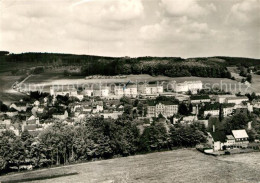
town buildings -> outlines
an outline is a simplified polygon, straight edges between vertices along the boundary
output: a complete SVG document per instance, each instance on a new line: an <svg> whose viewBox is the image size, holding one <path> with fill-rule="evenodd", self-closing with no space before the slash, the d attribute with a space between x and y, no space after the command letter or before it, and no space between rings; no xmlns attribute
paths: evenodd
<svg viewBox="0 0 260 183"><path fill-rule="evenodd" d="M232 130L232 134L226 135L224 131L217 131L209 132L208 135L208 141L209 145L213 148L214 151L219 151L223 150L227 148L236 148L247 147L249 143L248 138L249 138L247 133L245 129L242 129L238 130Z"/></svg>
<svg viewBox="0 0 260 183"><path fill-rule="evenodd" d="M174 102L166 101L162 101L158 103L152 102L149 103L147 109L147 117L158 117L159 114L163 115L164 117L168 117L173 116L173 115L178 113L178 104L172 103Z"/></svg>
<svg viewBox="0 0 260 183"><path fill-rule="evenodd" d="M193 93L197 93L198 90L202 90L203 88L203 83L200 81L186 81L182 83L180 83L174 82L173 85L173 90L178 93L184 93L190 91Z"/></svg>
<svg viewBox="0 0 260 183"><path fill-rule="evenodd" d="M209 96L210 95L193 95L190 97L190 101L192 104L207 103L211 101L211 100Z"/></svg>

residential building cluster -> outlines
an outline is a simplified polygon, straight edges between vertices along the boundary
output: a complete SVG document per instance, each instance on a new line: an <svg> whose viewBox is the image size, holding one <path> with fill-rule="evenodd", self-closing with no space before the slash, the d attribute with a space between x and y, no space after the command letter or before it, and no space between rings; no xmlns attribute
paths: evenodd
<svg viewBox="0 0 260 183"><path fill-rule="evenodd" d="M226 117L241 113L250 113L254 111L260 111L260 101L256 100L250 101L247 96L195 94L202 89L202 81L187 81L182 83L175 82L173 86L174 92L165 92L166 88L162 85L154 85L156 84L137 86L139 85L127 84L122 86L118 85L111 87L104 86L86 87L80 89L70 88L72 89L51 87L48 95L38 100L34 100L26 101L22 100L14 103L8 106L8 110L0 113L0 132L6 130L11 130L17 135L26 130L33 135L36 135L57 121L61 121L69 125L76 125L87 118L99 116L100 117L116 119L125 114L128 109L128 115L134 115L134 110L137 118L141 120L146 119L150 121L161 115L173 124L179 123L186 124L190 124L197 122L204 124L208 129L210 117ZM208 132L208 140L214 151L223 150L223 147L234 147L248 144L248 136L244 128L239 130L233 130L232 134L224 135L219 132L214 131ZM137 100L142 103L142 107L127 105L121 101L122 97L127 97L133 103Z"/></svg>

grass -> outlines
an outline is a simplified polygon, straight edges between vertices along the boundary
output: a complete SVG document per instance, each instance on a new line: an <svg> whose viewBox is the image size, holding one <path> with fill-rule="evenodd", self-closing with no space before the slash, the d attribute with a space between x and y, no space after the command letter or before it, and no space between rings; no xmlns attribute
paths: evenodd
<svg viewBox="0 0 260 183"><path fill-rule="evenodd" d="M23 182L27 182L36 181L50 179L62 177L75 175L79 174L76 172L72 172L74 173L68 173L54 174L56 173L52 174L44 175L39 174L35 174L31 176L28 176L28 178L26 178L27 176L22 178L18 177L20 178L14 179L16 178L4 181L1 182L4 183L10 183Z"/></svg>
<svg viewBox="0 0 260 183"><path fill-rule="evenodd" d="M127 83L128 81L137 82L141 82L172 81L181 82L188 81L192 81L201 80L204 84L205 87L213 87L215 86L220 88L222 82L222 89L227 91L231 91L235 93L237 93L241 90L238 91L238 87L239 85L237 81L229 80L231 79L221 78L214 78L192 77L179 77L173 78L165 76L155 76L155 77L148 75L145 74L141 75L128 75L127 78L117 79L89 79L87 80L83 77L66 77L61 74L62 73L57 74L49 73L45 73L43 74L34 76L29 79L24 83L27 84L36 84L39 86L44 86L44 91L48 92L51 85L57 85L61 84L63 85L80 84L78 85L93 83L100 83L104 84L111 83ZM245 90L246 92L247 87L246 85L242 85L241 92L242 94Z"/></svg>
<svg viewBox="0 0 260 183"><path fill-rule="evenodd" d="M113 183L126 182L138 182L142 183L159 182L184 182L213 183L250 182L260 182L260 153L238 154L238 155L214 157L205 155L194 149L181 149L177 150L164 152L158 152L149 154L126 157L100 161L85 163L50 169L45 169L22 174L10 175L0 177L0 182L9 180L15 177L16 178L22 177L31 178L29 176L41 174L42 176L52 174L69 171L74 172L78 172L78 174L64 177L59 177L51 179L39 180L32 182L56 182L60 183L73 182L88 182L92 183L99 182L109 182Z"/></svg>
<svg viewBox="0 0 260 183"><path fill-rule="evenodd" d="M12 89L12 85L22 77L20 76L13 76L7 73L1 73L0 76L0 100L8 104L10 104L10 103L21 99L24 95L23 95L20 93L13 90Z"/></svg>

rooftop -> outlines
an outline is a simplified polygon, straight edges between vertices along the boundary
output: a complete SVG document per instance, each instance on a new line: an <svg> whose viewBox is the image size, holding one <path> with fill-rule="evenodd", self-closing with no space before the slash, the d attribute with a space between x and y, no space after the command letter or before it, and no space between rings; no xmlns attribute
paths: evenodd
<svg viewBox="0 0 260 183"><path fill-rule="evenodd" d="M221 142L225 142L226 138L225 132L223 131L219 131L215 132L210 132L211 135L215 142L220 141Z"/></svg>
<svg viewBox="0 0 260 183"><path fill-rule="evenodd" d="M206 99L210 99L209 95L193 95L189 98L191 98L191 100L195 100Z"/></svg>
<svg viewBox="0 0 260 183"><path fill-rule="evenodd" d="M232 132L233 136L237 139L238 138L248 138L248 135L245 129L240 129L242 130L232 130Z"/></svg>

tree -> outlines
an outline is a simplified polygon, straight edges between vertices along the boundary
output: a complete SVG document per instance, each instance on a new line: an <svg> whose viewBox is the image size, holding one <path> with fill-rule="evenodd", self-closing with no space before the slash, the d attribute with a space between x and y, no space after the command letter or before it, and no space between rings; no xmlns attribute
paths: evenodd
<svg viewBox="0 0 260 183"><path fill-rule="evenodd" d="M43 146L45 145L40 142L36 140L37 141L35 141L31 144L29 157L33 163L35 167L39 167L41 166L40 162L43 161L47 162L46 155L45 155L47 152L46 148Z"/></svg>
<svg viewBox="0 0 260 183"><path fill-rule="evenodd" d="M129 115L133 114L132 113L133 106L128 104L127 103L124 107L124 112Z"/></svg>
<svg viewBox="0 0 260 183"><path fill-rule="evenodd" d="M169 141L168 134L166 129L163 123L159 122L153 124L149 127L146 127L141 137L140 138L140 151L145 152L153 151L155 150L168 149Z"/></svg>
<svg viewBox="0 0 260 183"><path fill-rule="evenodd" d="M252 81L252 75L250 74L248 74L246 78L246 79L250 84Z"/></svg>
<svg viewBox="0 0 260 183"><path fill-rule="evenodd" d="M183 103L182 102L179 106L179 113L182 115L188 115L189 113L187 106Z"/></svg>
<svg viewBox="0 0 260 183"><path fill-rule="evenodd" d="M231 131L234 130L242 129L246 129L249 121L249 119L246 115L242 114L238 114L231 117L232 118L227 118L225 122L224 121L225 125L224 129L226 130L226 134L231 134Z"/></svg>
<svg viewBox="0 0 260 183"><path fill-rule="evenodd" d="M219 121L221 122L224 118L223 105L221 103L219 111Z"/></svg>
<svg viewBox="0 0 260 183"><path fill-rule="evenodd" d="M19 172L20 170L20 164L25 161L26 155L25 149L20 139L18 138L16 138L11 144L11 157L10 162L11 162L15 163L18 169Z"/></svg>
<svg viewBox="0 0 260 183"><path fill-rule="evenodd" d="M194 125L188 126L190 125L178 125L180 126L171 127L170 130L170 135L171 145L179 147L180 146L189 147L193 147L198 144L204 142L202 143L206 142L205 132L201 131L198 126Z"/></svg>
<svg viewBox="0 0 260 183"><path fill-rule="evenodd" d="M6 168L7 164L6 160L2 157L0 155L0 172L4 170Z"/></svg>
<svg viewBox="0 0 260 183"><path fill-rule="evenodd" d="M130 98L125 96L124 95L121 99L120 97L120 102L124 104L132 104L132 102Z"/></svg>

